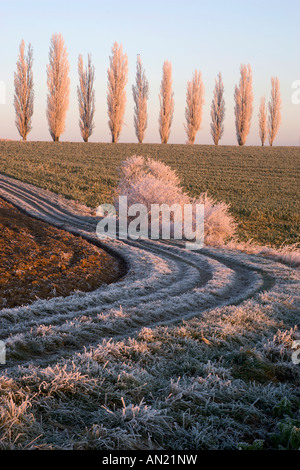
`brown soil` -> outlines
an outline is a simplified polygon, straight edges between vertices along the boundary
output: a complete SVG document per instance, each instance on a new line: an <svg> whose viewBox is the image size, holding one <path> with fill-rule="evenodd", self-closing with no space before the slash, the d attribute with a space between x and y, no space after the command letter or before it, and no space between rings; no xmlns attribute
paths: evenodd
<svg viewBox="0 0 300 470"><path fill-rule="evenodd" d="M104 251L90 244L81 238L55 228L43 222L28 217L0 198L0 308L18 306L28 304L38 298L47 299L57 296L66 296L77 290L88 292L94 290L104 283L112 283L121 277L124 273L124 269L120 262Z"/></svg>

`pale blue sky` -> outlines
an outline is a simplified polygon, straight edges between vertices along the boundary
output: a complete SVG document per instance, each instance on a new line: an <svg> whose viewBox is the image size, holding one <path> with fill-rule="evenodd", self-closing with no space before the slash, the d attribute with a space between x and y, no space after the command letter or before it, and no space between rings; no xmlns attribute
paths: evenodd
<svg viewBox="0 0 300 470"><path fill-rule="evenodd" d="M78 123L77 90L77 59L80 52L85 56L90 52L96 69L96 98L95 131L90 141L110 142L110 135L107 123L107 71L112 43L116 41L123 44L129 60L129 78L127 88L127 103L124 126L119 142L136 142L133 125L133 102L131 88L135 78L136 54L140 54L149 81L150 93L148 108L149 122L145 142L159 142L158 123L159 102L158 97L163 63L166 59L172 62L175 111L169 143L185 143L184 118L186 84L195 69L201 70L206 92L202 126L197 136L196 143L210 144L210 110L215 78L218 72L222 72L225 88L226 114L223 144L236 144L234 120L234 86L239 82L239 68L241 63L250 64L253 71L254 107L251 130L246 144L259 145L257 118L260 98L264 95L269 101L271 76L278 76L281 84L282 100L282 124L275 145L300 145L300 106L292 103L292 83L300 78L300 31L299 26L300 0L197 0L108 1L74 0L27 0L0 0L1 12L0 47L0 80L6 84L6 104L0 104L0 138L19 138L14 122L13 93L13 79L20 41L31 42L34 52L35 109L33 121L33 129L28 140L50 140L45 112L47 91L46 80L46 68L51 35L56 32L62 32L68 50L71 69L71 87L70 106L67 116L66 131L60 140L81 141Z"/></svg>

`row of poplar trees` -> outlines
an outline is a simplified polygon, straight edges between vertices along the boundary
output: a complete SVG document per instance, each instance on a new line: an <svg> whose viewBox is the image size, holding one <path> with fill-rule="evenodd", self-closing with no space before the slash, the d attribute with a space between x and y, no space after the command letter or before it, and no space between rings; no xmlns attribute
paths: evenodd
<svg viewBox="0 0 300 470"><path fill-rule="evenodd" d="M47 116L50 135L54 141L58 142L65 129L66 114L69 106L70 84L68 55L62 34L54 34L51 39L47 72L48 95L47 100ZM128 80L128 58L121 45L115 42L113 46L108 71L108 85L107 102L109 119L108 123L113 142L118 142L124 121L126 98L125 88ZM27 136L31 129L34 104L33 75L33 52L30 43L26 55L24 42L22 39L14 80L15 89L14 104L16 115L16 126L23 140L27 140ZM79 110L79 128L85 143L94 131L95 96L94 84L95 70L89 54L86 68L79 54L78 63L79 84L77 90ZM250 130L253 108L252 73L250 65L240 65L240 83L235 88L235 120L238 145L244 145ZM205 91L200 71L195 70L192 79L187 84L185 116L186 120L185 127L188 144L193 144L201 125ZM278 77L271 77L271 97L267 107L265 98L261 98L259 114L259 134L263 146L268 136L271 147L281 122L281 101ZM136 69L136 81L132 88L134 103L134 124L136 136L139 143L143 142L148 121L147 104L149 96L149 85L139 54ZM172 64L166 60L163 65L163 72L159 97L160 104L159 121L159 132L162 143L168 143L174 111L174 94L172 90ZM211 133L214 144L218 145L224 131L225 108L224 89L221 72L216 79L211 109Z"/></svg>

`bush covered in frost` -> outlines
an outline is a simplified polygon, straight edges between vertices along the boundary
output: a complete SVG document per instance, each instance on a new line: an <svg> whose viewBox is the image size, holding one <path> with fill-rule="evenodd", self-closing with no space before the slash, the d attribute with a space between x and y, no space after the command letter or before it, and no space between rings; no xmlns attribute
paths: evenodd
<svg viewBox="0 0 300 470"><path fill-rule="evenodd" d="M232 216L229 211L229 205L223 202L217 202L205 193L200 194L199 198L195 199L188 196L181 186L180 181L174 170L161 162L141 156L133 156L122 162L119 170L120 178L115 197L115 205L118 210L118 200L119 196L127 196L128 206L138 203L146 205L150 218L151 208L151 204L166 204L170 206L174 204L178 204L182 207L186 204L204 204L204 226L205 244L210 245L222 245L227 240L234 236L236 229L236 224Z"/></svg>

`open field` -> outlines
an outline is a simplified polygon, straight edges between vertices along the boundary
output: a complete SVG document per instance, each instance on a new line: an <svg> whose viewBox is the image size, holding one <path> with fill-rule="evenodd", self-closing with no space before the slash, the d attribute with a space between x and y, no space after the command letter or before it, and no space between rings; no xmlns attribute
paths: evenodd
<svg viewBox="0 0 300 470"><path fill-rule="evenodd" d="M222 248L206 248L198 252L189 252L178 245L150 241L128 242L109 240L101 246L124 260L130 270L118 282L96 288L90 292L76 292L72 295L41 299L24 306L8 305L0 310L0 338L6 345L6 364L1 366L0 385L0 449L170 449L174 450L225 449L298 449L300 445L300 367L292 361L293 343L300 340L299 331L299 270L258 255ZM0 195L23 211L48 225L51 237L59 230L59 244L63 241L65 251L71 250L67 232L83 238L86 244L97 242L93 210L62 197L73 198L94 208L100 203L110 201L117 182L116 168L123 159L132 154L149 153L176 168L187 190L194 195L205 190L217 198L231 202L243 238L251 236L261 243L268 242L278 244L285 240L291 243L298 240L299 203L296 198L299 150L220 147L212 154L212 147L112 145L106 144L60 144L7 142L0 145L0 171L38 185L33 186L0 175ZM25 229L16 245L29 238ZM96 283L97 266L91 272ZM281 162L286 150L286 161Z"/></svg>
<svg viewBox="0 0 300 470"><path fill-rule="evenodd" d="M0 256L1 260L0 271L0 309L4 307L8 308L27 304L38 299L49 299L56 296L66 296L77 290L84 291L90 291L94 290L104 283L109 283L115 281L123 274L124 270L118 261L106 252L88 243L84 240L50 226L40 221L31 218L25 215L0 198Z"/></svg>
<svg viewBox="0 0 300 470"><path fill-rule="evenodd" d="M135 470L148 465L192 465L201 470L207 456L232 466L233 460L275 455L288 461L288 451L300 451L300 79L299 75L300 1L216 1L82 2L1 1L1 32L5 42L1 50L0 107L0 451L14 451L12 457L27 457L56 456L60 452L71 458L96 456L96 466L119 465Z"/></svg>
<svg viewBox="0 0 300 470"><path fill-rule="evenodd" d="M174 449L179 450L256 448L271 449L298 449L300 445L300 368L292 361L293 341L299 341L299 270L259 256L226 249L206 248L198 252L190 252L177 245L148 241L126 243L112 239L103 245L125 260L130 268L126 276L116 283L85 293L77 293L69 297L38 301L26 307L2 309L0 313L0 339L5 340L7 357L0 379L0 449ZM1 194L20 208L36 218L95 242L95 219L71 202L51 193L1 176Z"/></svg>
<svg viewBox="0 0 300 470"><path fill-rule="evenodd" d="M26 142L0 142L0 172L50 190L86 204L94 208L101 203L111 201L113 190L118 181L117 168L121 161L132 155L146 155L160 160L176 170L186 191L192 196L196 196L205 191L217 199L230 203L234 214L239 224L239 235L242 240L252 239L263 245L268 244L278 246L283 243L292 244L299 242L300 202L299 178L300 174L300 147L271 147L203 146L144 144L117 144Z"/></svg>

